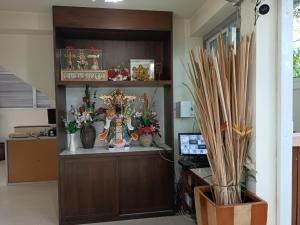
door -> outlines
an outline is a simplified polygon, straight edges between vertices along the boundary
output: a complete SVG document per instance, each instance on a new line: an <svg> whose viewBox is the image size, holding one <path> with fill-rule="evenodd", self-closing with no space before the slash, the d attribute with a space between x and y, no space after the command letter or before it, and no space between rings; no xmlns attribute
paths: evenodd
<svg viewBox="0 0 300 225"><path fill-rule="evenodd" d="M115 218L118 214L118 198L117 159L113 157L88 158L77 158L61 159L60 164L60 190L61 212L61 218L63 218L64 222L71 221L84 221L85 219L98 220L109 218Z"/></svg>
<svg viewBox="0 0 300 225"><path fill-rule="evenodd" d="M173 177L172 164L162 159L158 153L154 155L132 156L123 157L119 159L119 182L120 214L126 214L144 212L152 212L173 209Z"/></svg>

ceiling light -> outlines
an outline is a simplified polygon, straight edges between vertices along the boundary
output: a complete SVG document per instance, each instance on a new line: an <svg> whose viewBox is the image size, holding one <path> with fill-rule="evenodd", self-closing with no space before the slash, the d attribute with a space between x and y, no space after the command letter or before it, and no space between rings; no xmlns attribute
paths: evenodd
<svg viewBox="0 0 300 225"><path fill-rule="evenodd" d="M113 3L122 2L124 0L105 0L106 3Z"/></svg>

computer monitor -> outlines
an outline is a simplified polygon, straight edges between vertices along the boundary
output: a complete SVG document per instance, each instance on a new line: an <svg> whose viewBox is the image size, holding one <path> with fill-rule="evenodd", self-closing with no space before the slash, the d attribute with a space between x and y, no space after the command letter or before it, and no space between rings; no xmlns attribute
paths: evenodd
<svg viewBox="0 0 300 225"><path fill-rule="evenodd" d="M47 109L48 120L48 124L56 124L56 110L53 108L49 108L51 109Z"/></svg>
<svg viewBox="0 0 300 225"><path fill-rule="evenodd" d="M206 157L207 153L207 150L205 142L203 136L200 134L202 133L180 133L178 134L179 146L179 154L182 156L199 156Z"/></svg>

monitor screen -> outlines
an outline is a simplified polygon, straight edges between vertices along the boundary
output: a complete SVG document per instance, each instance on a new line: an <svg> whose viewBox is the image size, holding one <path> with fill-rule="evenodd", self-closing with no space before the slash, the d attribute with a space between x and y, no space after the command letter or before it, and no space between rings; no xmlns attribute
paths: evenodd
<svg viewBox="0 0 300 225"><path fill-rule="evenodd" d="M48 119L48 124L56 124L56 110L54 109L47 109Z"/></svg>
<svg viewBox="0 0 300 225"><path fill-rule="evenodd" d="M207 153L207 151L205 143L203 136L199 133L180 133L178 134L179 144L179 151L180 155L206 155Z"/></svg>

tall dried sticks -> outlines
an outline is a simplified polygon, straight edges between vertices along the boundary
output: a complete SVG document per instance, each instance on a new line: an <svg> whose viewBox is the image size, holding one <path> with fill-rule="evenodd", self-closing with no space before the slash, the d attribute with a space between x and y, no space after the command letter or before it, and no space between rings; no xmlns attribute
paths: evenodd
<svg viewBox="0 0 300 225"><path fill-rule="evenodd" d="M187 67L186 70L192 84L191 92L194 98L197 112L196 117L197 122L206 142L208 150L208 158L211 166L214 184L213 190L216 203L224 205L239 203L241 202L240 180L242 175L243 167L247 154L248 143L251 133L249 113L247 113L247 100L250 51L252 36L242 37L240 43L237 44L236 55L231 44L223 42L221 34L219 34L217 40L217 49L205 50L199 48L195 49L190 52L190 62Z"/></svg>

